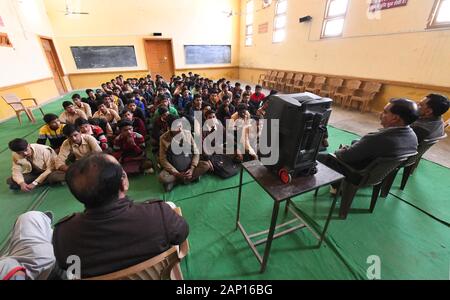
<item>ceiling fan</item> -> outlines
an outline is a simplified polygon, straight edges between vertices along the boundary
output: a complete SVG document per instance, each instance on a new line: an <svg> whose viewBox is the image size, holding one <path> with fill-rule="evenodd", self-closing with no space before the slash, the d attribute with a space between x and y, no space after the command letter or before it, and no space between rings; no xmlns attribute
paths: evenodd
<svg viewBox="0 0 450 300"><path fill-rule="evenodd" d="M65 11L61 11L59 12L64 12L64 13L66 16L71 15L88 15L91 13L87 12L81 12L73 11L70 9L68 0L66 0L65 3Z"/></svg>

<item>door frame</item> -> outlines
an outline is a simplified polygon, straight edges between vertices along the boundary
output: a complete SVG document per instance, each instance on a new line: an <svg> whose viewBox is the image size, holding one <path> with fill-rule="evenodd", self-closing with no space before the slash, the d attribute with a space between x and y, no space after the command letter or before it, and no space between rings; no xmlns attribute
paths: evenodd
<svg viewBox="0 0 450 300"><path fill-rule="evenodd" d="M64 78L66 75L63 70L62 67L59 56L56 50L53 39L50 37L41 35L37 35L39 42L43 52L45 58L49 67L50 69L50 67L47 56L46 55L44 47L42 43L42 40L46 40L50 41L50 45L52 50L52 54L54 54L56 59L56 66L59 77L65 94L66 92L67 94L68 90Z"/></svg>
<svg viewBox="0 0 450 300"><path fill-rule="evenodd" d="M173 39L171 38L154 38L148 37L150 38L145 38L143 39L144 45L144 50L147 62L147 68L149 72L150 73L151 73L149 61L149 57L146 46L148 40L149 41L170 41L172 60L173 65L172 66L172 72L174 76L175 74L175 69L176 71L175 64L175 59L173 43Z"/></svg>

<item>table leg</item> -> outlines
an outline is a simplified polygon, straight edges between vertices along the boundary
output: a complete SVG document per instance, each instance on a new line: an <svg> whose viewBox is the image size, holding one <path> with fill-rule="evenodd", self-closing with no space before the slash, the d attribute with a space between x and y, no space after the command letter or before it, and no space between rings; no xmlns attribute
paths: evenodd
<svg viewBox="0 0 450 300"><path fill-rule="evenodd" d="M271 223L268 236L264 253L263 260L261 267L261 271L259 272L264 273L265 271L269 256L274 234L277 221L280 203L276 201L273 208L272 217Z"/></svg>
<svg viewBox="0 0 450 300"><path fill-rule="evenodd" d="M286 202L285 211L285 215L288 213L289 209L289 207L291 199L288 199Z"/></svg>
<svg viewBox="0 0 450 300"><path fill-rule="evenodd" d="M243 179L244 168L242 167L241 166L240 179L239 185L238 200L237 214L236 225L236 229L234 230L238 230L238 224L240 220L240 213L241 199Z"/></svg>
<svg viewBox="0 0 450 300"><path fill-rule="evenodd" d="M338 188L337 187L337 192L334 196L334 197L331 208L328 215L325 226L320 239L318 247L320 248L322 243L325 238L326 232L327 230L333 214L340 192L340 184Z"/></svg>

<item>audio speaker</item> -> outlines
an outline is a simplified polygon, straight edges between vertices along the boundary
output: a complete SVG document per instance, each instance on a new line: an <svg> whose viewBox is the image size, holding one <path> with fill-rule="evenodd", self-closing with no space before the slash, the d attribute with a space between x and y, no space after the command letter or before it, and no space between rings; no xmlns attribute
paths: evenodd
<svg viewBox="0 0 450 300"><path fill-rule="evenodd" d="M312 20L312 17L310 16L306 16L299 19L299 21L300 23L307 22Z"/></svg>

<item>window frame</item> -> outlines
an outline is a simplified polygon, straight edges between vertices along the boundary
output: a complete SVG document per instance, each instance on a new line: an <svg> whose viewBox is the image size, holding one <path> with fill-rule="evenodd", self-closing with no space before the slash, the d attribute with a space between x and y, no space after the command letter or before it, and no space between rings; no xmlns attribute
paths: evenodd
<svg viewBox="0 0 450 300"><path fill-rule="evenodd" d="M443 2L446 1L450 1L448 0L435 0L433 7L430 14L429 20L427 25L427 29L431 29L442 28L450 27L450 21L446 22L436 22L436 19L441 8Z"/></svg>
<svg viewBox="0 0 450 300"><path fill-rule="evenodd" d="M279 44L285 41L286 37L286 31L288 20L288 6L287 7L285 12L280 14L278 14L278 7L280 2L286 2L286 5L288 5L288 1L289 0L277 0L275 7L275 12L273 24L272 41L273 44ZM283 28L276 28L276 22L277 18L282 17L283 15L286 19L286 22ZM285 34L285 38L283 40L279 41L274 41L275 33L281 30L283 30Z"/></svg>
<svg viewBox="0 0 450 300"><path fill-rule="evenodd" d="M249 0L247 1L246 2L246 7L245 22L245 26L244 43L245 47L251 47L253 46L253 42L254 30L255 30L254 25L254 10L255 6L254 5L255 0ZM252 2L253 9L250 13L247 9L250 2ZM249 15L252 15L252 22L251 24L247 24L247 19ZM248 28L251 27L252 27L252 34L248 34ZM251 41L251 43L247 44L248 39L252 40Z"/></svg>
<svg viewBox="0 0 450 300"><path fill-rule="evenodd" d="M325 11L322 25L321 34L320 38L323 39L338 38L343 36L345 27L345 23L348 12L350 5L350 1L352 0L348 0L346 10L344 14L336 16L330 17L328 17L330 8L332 1L336 1L334 0L327 0L327 3ZM339 35L335 35L331 36L325 35L326 26L328 22L336 20L340 20L338 19L343 19L344 21L342 29L342 31Z"/></svg>

